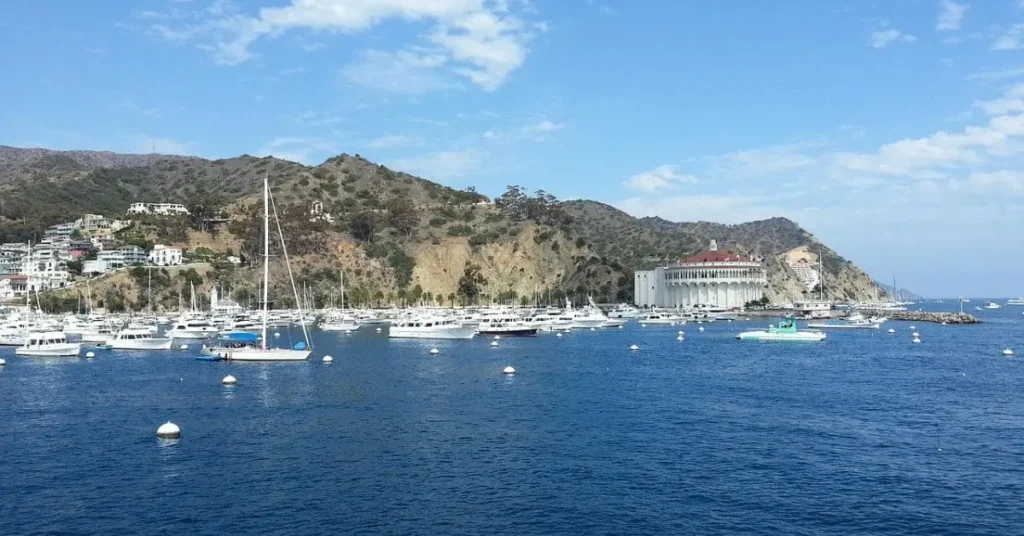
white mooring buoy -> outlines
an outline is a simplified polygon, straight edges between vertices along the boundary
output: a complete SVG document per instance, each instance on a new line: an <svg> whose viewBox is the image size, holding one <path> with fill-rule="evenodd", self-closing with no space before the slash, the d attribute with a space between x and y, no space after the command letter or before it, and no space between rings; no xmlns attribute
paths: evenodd
<svg viewBox="0 0 1024 536"><path fill-rule="evenodd" d="M495 340L501 340L501 336L500 335L496 335L492 338Z"/></svg>
<svg viewBox="0 0 1024 536"><path fill-rule="evenodd" d="M237 384L237 380L234 376L230 375L226 375L222 380L222 384L225 385L229 386Z"/></svg>
<svg viewBox="0 0 1024 536"><path fill-rule="evenodd" d="M329 355L325 355L322 359L322 362L326 364L329 364L333 362L333 358Z"/></svg>
<svg viewBox="0 0 1024 536"><path fill-rule="evenodd" d="M275 332L274 335L275 338L280 338L281 334L279 332Z"/></svg>
<svg viewBox="0 0 1024 536"><path fill-rule="evenodd" d="M917 344L921 343L921 339L919 338L914 338L912 342L915 344Z"/></svg>
<svg viewBox="0 0 1024 536"><path fill-rule="evenodd" d="M590 331L596 331L596 327L592 327L591 326Z"/></svg>
<svg viewBox="0 0 1024 536"><path fill-rule="evenodd" d="M677 333L677 335L681 335L680 336L684 335L684 331L683 330L679 330Z"/></svg>
<svg viewBox="0 0 1024 536"><path fill-rule="evenodd" d="M620 329L623 329L625 325L621 324L617 326L619 330Z"/></svg>
<svg viewBox="0 0 1024 536"><path fill-rule="evenodd" d="M6 365L6 361L4 359L0 358L0 366L4 366Z"/></svg>
<svg viewBox="0 0 1024 536"><path fill-rule="evenodd" d="M157 436L161 438L170 439L178 439L181 435L180 427L169 421L159 427L157 431Z"/></svg>
<svg viewBox="0 0 1024 536"><path fill-rule="evenodd" d="M888 331L888 333L892 334L896 333L895 329L891 328Z"/></svg>
<svg viewBox="0 0 1024 536"><path fill-rule="evenodd" d="M630 346L630 350L635 351L639 350L640 349L640 347L634 344Z"/></svg>
<svg viewBox="0 0 1024 536"><path fill-rule="evenodd" d="M911 325L910 328L912 331L917 329L916 328L914 325L913 325Z"/></svg>
<svg viewBox="0 0 1024 536"><path fill-rule="evenodd" d="M377 329L376 327L376 332L378 333L382 332L382 328L378 327Z"/></svg>
<svg viewBox="0 0 1024 536"><path fill-rule="evenodd" d="M498 341L494 340L496 341L492 341L490 344L491 347L498 347L499 344Z"/></svg>
<svg viewBox="0 0 1024 536"><path fill-rule="evenodd" d="M704 326L703 328L702 326L698 328L699 333L700 332L704 332L705 331Z"/></svg>
<svg viewBox="0 0 1024 536"><path fill-rule="evenodd" d="M435 355L439 354L439 350L436 348L431 348L429 352L431 355Z"/></svg>
<svg viewBox="0 0 1024 536"><path fill-rule="evenodd" d="M95 352L91 351L87 351L89 352L86 352L85 356L87 359L91 359L95 357Z"/></svg>
<svg viewBox="0 0 1024 536"><path fill-rule="evenodd" d="M557 332L559 333L556 333L556 337L562 338L561 337L563 336L561 332Z"/></svg>
<svg viewBox="0 0 1024 536"><path fill-rule="evenodd" d="M1002 350L1002 355L1007 356L1013 356L1014 354L1013 350L1009 348Z"/></svg>
<svg viewBox="0 0 1024 536"><path fill-rule="evenodd" d="M682 335L678 335L676 339L678 341L683 341L684 339L684 337Z"/></svg>
<svg viewBox="0 0 1024 536"><path fill-rule="evenodd" d="M571 328L566 328L565 331L565 333L571 333Z"/></svg>
<svg viewBox="0 0 1024 536"><path fill-rule="evenodd" d="M183 344L178 347L182 350L188 350L188 346L187 344Z"/></svg>
<svg viewBox="0 0 1024 536"><path fill-rule="evenodd" d="M502 370L503 374L508 375L512 375L516 373L515 369L511 366L507 366Z"/></svg>
<svg viewBox="0 0 1024 536"><path fill-rule="evenodd" d="M646 326L646 324L645 323L641 323L640 325L645 328Z"/></svg>
<svg viewBox="0 0 1024 536"><path fill-rule="evenodd" d="M915 332L911 335L915 338L919 338L920 336L918 332Z"/></svg>

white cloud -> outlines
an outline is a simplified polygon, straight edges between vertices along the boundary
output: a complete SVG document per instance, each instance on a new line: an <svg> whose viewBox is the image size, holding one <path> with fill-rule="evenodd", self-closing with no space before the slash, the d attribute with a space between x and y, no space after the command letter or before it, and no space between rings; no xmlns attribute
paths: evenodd
<svg viewBox="0 0 1024 536"><path fill-rule="evenodd" d="M868 41L868 45L876 49L880 49L885 48L897 42L906 42L908 43L916 41L916 37L892 28L880 29L873 32L870 36Z"/></svg>
<svg viewBox="0 0 1024 536"><path fill-rule="evenodd" d="M965 77L966 80L998 80L1016 78L1024 76L1024 67L1015 67L1005 69L990 71L983 71L970 74Z"/></svg>
<svg viewBox="0 0 1024 536"><path fill-rule="evenodd" d="M936 31L955 31L961 28L964 16L969 6L965 4L959 4L951 0L941 0L939 3L941 10L936 26Z"/></svg>
<svg viewBox="0 0 1024 536"><path fill-rule="evenodd" d="M424 44L431 48L425 55L445 57L444 67L486 90L493 91L502 85L512 71L523 65L527 54L526 46L536 28L525 24L511 12L507 3L486 2L481 0L292 0L287 6L261 8L256 16L246 17L222 8L211 14L217 16L199 25L178 29L154 26L151 31L165 39L182 40L200 36L206 41L203 46L211 52L216 62L231 65L242 63L254 57L249 47L264 37L276 37L288 31L299 30L353 34L366 31L385 22L396 20L429 25ZM395 86L391 84L383 84L377 79L379 90Z"/></svg>
<svg viewBox="0 0 1024 536"><path fill-rule="evenodd" d="M1024 48L1024 24L1017 23L1010 26L1004 34L997 38L992 45L991 49L996 51L1013 50Z"/></svg>
<svg viewBox="0 0 1024 536"><path fill-rule="evenodd" d="M656 199L642 198L629 198L612 204L618 208L636 217L659 216L674 221L707 221L732 224L789 215L788 211L781 207L764 204L763 198L752 196L703 194L666 197Z"/></svg>
<svg viewBox="0 0 1024 536"><path fill-rule="evenodd" d="M540 118L523 123L515 127L509 127L505 129L488 129L482 135L484 139L495 141L499 140L506 141L521 141L544 142L552 140L555 133L564 129L566 124L553 121L546 118Z"/></svg>
<svg viewBox="0 0 1024 536"><path fill-rule="evenodd" d="M415 146L422 144L421 140L403 135L391 135L376 138L368 142L367 146L371 148L380 149Z"/></svg>
<svg viewBox="0 0 1024 536"><path fill-rule="evenodd" d="M955 191L963 191L969 193L990 194L994 191L1016 194L1024 194L1024 172L1013 170L1001 170L992 172L975 172L970 174L966 180L950 182L950 188Z"/></svg>
<svg viewBox="0 0 1024 536"><path fill-rule="evenodd" d="M181 142L169 138L155 137L147 135L140 135L133 138L129 145L129 150L134 153L140 153L147 154L151 153L181 155L196 155L194 142Z"/></svg>
<svg viewBox="0 0 1024 536"><path fill-rule="evenodd" d="M445 151L399 159L394 162L393 168L397 169L429 179L447 179L463 177L479 167L484 155L472 150L459 150L455 151Z"/></svg>
<svg viewBox="0 0 1024 536"><path fill-rule="evenodd" d="M677 173L677 166L667 165L662 165L653 169L636 174L628 178L623 184L626 188L646 192L652 192L665 189L674 189L683 183L695 183L699 181L694 175L684 175Z"/></svg>
<svg viewBox="0 0 1024 536"><path fill-rule="evenodd" d="M146 107L138 105L129 99L125 99L120 102L121 108L143 117L151 119L158 119L162 118L162 113L157 107Z"/></svg>
<svg viewBox="0 0 1024 536"><path fill-rule="evenodd" d="M344 69L343 74L349 81L368 88L397 93L417 94L454 88L458 86L438 69L447 63L447 59L442 55L423 54L410 51L389 52L370 50L361 54L360 60Z"/></svg>
<svg viewBox="0 0 1024 536"><path fill-rule="evenodd" d="M1001 98L984 101L976 101L973 103L974 107L980 108L988 115L1004 115L1012 113L1019 113L1024 112L1024 84L1018 84L1007 90Z"/></svg>
<svg viewBox="0 0 1024 536"><path fill-rule="evenodd" d="M713 167L717 174L728 175L753 176L753 177L770 175L783 172L788 172L811 167L816 163L816 159L805 151L818 145L809 143L778 145L732 152L716 156L711 159Z"/></svg>
<svg viewBox="0 0 1024 536"><path fill-rule="evenodd" d="M319 138L295 136L279 136L269 141L254 152L255 156L270 156L307 165L313 165L323 160L326 156L335 154L339 151L333 144L328 141Z"/></svg>

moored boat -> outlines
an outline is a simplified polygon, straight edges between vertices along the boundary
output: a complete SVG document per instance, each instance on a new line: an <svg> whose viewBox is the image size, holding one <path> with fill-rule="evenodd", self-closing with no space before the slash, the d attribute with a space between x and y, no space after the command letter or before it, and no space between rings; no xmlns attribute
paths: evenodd
<svg viewBox="0 0 1024 536"><path fill-rule="evenodd" d="M63 332L55 331L48 332L37 332L31 333L26 336L25 344L15 349L16 355L30 357L77 357L81 350L81 344L77 343L69 343Z"/></svg>
<svg viewBox="0 0 1024 536"><path fill-rule="evenodd" d="M740 333L735 337L740 340L777 341L812 342L823 341L826 337L826 333L819 331L798 331L795 319L791 317L786 317L780 322L779 326L769 325L768 330L751 331Z"/></svg>

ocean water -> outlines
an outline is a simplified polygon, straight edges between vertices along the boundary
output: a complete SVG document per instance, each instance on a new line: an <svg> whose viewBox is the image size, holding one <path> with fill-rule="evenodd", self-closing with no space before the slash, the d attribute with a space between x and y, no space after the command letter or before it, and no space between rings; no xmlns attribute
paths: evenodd
<svg viewBox="0 0 1024 536"><path fill-rule="evenodd" d="M759 321L687 325L685 341L676 341L677 327L642 327L503 340L493 349L487 339L435 343L391 340L368 329L352 335L316 333L314 359L299 364L234 364L194 360L195 351L152 353L100 353L96 359L42 360L15 357L9 348L0 351L9 364L0 371L0 534L737 534L1024 534L1024 307L976 313L988 322L975 326L916 325L923 343L912 345L908 322L890 322L880 331L835 332L822 344L751 343L732 339L737 332L765 326ZM155 428L170 419L183 429L178 442L156 439ZM230 372L239 385L224 388L219 380ZM500 372L508 364L518 369L510 378ZM1001 356L1005 347L1017 349L1017 357ZM319 362L324 353L334 357L332 366Z"/></svg>

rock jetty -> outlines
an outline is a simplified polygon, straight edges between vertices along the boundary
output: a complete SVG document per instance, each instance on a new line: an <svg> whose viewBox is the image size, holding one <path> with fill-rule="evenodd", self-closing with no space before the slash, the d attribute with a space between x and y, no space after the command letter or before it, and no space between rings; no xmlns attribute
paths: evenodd
<svg viewBox="0 0 1024 536"><path fill-rule="evenodd" d="M927 322L953 324L976 324L982 322L972 315L965 313L932 312L918 311L896 311L868 310L861 313L878 316L882 316L890 319L897 320L920 322Z"/></svg>

